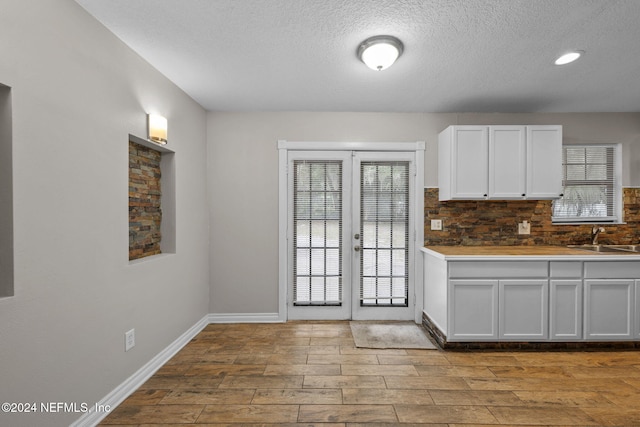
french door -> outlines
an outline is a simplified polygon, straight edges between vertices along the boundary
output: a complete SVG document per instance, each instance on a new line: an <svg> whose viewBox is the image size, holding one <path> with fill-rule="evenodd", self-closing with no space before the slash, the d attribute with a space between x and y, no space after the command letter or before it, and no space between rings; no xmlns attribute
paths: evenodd
<svg viewBox="0 0 640 427"><path fill-rule="evenodd" d="M287 153L287 231L287 313L289 319L384 319L403 320L414 319L414 279L413 274L415 235L414 219L415 152L329 151L292 151Z"/></svg>

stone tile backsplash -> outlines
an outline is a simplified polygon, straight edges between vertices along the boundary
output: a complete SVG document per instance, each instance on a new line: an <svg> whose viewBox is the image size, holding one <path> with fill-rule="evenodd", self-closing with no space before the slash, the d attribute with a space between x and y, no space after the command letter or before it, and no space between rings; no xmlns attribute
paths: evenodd
<svg viewBox="0 0 640 427"><path fill-rule="evenodd" d="M551 223L552 201L548 200L480 201L438 201L438 188L426 188L424 192L424 213L425 219L424 242L425 246L442 245L484 246L493 245L562 245L590 243L591 224L577 225L555 225ZM640 188L623 188L623 219L626 224L600 224L607 230L599 236L599 243L610 244L640 244ZM517 223L527 220L531 225L531 235L519 235ZM443 223L443 231L431 231L430 226L430 219L441 219Z"/></svg>

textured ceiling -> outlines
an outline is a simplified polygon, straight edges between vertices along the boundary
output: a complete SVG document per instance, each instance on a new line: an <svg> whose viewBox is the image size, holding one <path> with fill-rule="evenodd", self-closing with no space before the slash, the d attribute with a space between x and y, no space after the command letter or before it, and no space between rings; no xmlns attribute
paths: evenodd
<svg viewBox="0 0 640 427"><path fill-rule="evenodd" d="M115 34L209 111L366 111L409 112L640 112L640 0L129 0L75 0ZM393 67L380 72L370 70L356 58L356 47L367 37L387 33L402 39L406 51ZM559 54L572 49L586 50L586 55L576 63L560 67L552 63Z"/></svg>

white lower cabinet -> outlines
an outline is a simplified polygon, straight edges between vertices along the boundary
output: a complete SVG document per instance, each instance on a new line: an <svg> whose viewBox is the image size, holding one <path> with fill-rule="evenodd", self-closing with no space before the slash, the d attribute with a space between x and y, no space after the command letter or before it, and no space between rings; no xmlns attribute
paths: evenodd
<svg viewBox="0 0 640 427"><path fill-rule="evenodd" d="M499 318L499 339L504 340L520 341L543 340L548 339L548 280L499 280L499 304L498 308Z"/></svg>
<svg viewBox="0 0 640 427"><path fill-rule="evenodd" d="M584 316L585 338L592 340L626 340L634 338L635 324L635 310L636 306L635 291L637 280L627 279L586 279L584 283Z"/></svg>
<svg viewBox="0 0 640 427"><path fill-rule="evenodd" d="M548 280L450 280L449 336L450 340L465 341L526 340L546 340L548 336Z"/></svg>
<svg viewBox="0 0 640 427"><path fill-rule="evenodd" d="M449 311L449 331L450 339L459 340L481 341L485 340L494 341L498 339L498 280L450 280L449 295L451 307Z"/></svg>
<svg viewBox="0 0 640 427"><path fill-rule="evenodd" d="M587 256L568 259L545 260L538 256L527 259L515 259L483 260L481 256L455 260L447 260L427 254L435 262L425 262L425 267L435 271L425 272L424 308L426 314L451 342L496 341L510 342L545 341L640 341L640 260L637 256L627 259L619 257L612 260ZM432 299L447 308L434 310Z"/></svg>
<svg viewBox="0 0 640 427"><path fill-rule="evenodd" d="M582 326L583 322L582 309L582 303L583 299L582 290L582 280L576 279L574 280L550 280L550 311L549 316L550 322L550 339L559 341L574 340L578 340L582 338Z"/></svg>

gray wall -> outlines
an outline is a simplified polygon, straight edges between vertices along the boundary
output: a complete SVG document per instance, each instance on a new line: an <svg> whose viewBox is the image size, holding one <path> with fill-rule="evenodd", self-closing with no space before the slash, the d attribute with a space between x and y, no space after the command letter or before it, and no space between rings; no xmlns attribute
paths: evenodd
<svg viewBox="0 0 640 427"><path fill-rule="evenodd" d="M281 139L293 141L354 141L401 142L423 140L430 134L430 129L446 127L447 115L363 113L208 113L208 140L210 220L211 309L212 313L278 313L278 158L277 141Z"/></svg>
<svg viewBox="0 0 640 427"><path fill-rule="evenodd" d="M0 16L0 83L12 87L14 191L15 297L0 298L0 402L98 402L208 313L209 290L206 185L206 111L133 52L72 0L48 0L33 4L19 0L3 0ZM177 253L129 265L128 254L128 133L145 137L146 112L161 112L169 120L169 142L176 153ZM18 415L0 413L0 426L67 426L82 414ZM136 329L136 348L124 353L124 332L132 328Z"/></svg>
<svg viewBox="0 0 640 427"><path fill-rule="evenodd" d="M211 248L210 256L211 272L211 313L276 313L278 309L278 155L276 145L279 139L294 141L377 141L396 142L426 140L425 163L425 186L437 187L437 134L451 124L561 124L563 128L565 142L623 143L623 186L640 186L640 113L626 114L427 114L371 113L309 113L305 112L275 113L212 113L208 115L208 141Z"/></svg>
<svg viewBox="0 0 640 427"><path fill-rule="evenodd" d="M278 175L276 140L335 141L427 141L425 185L437 186L436 135L449 124L498 123L555 123L565 125L565 138L570 141L622 142L625 148L624 185L640 185L640 114L492 115L349 113L208 113L130 50L71 0L48 0L34 7L21 0L4 0L0 17L0 83L12 87L14 239L15 296L0 299L0 402L97 402L208 313L273 313L277 311ZM176 154L176 253L128 264L127 134L145 137L145 112L160 112L169 118L169 141ZM0 426L63 426L78 418L79 414L13 416L0 412ZM131 352L124 353L124 332L135 327L137 344Z"/></svg>

